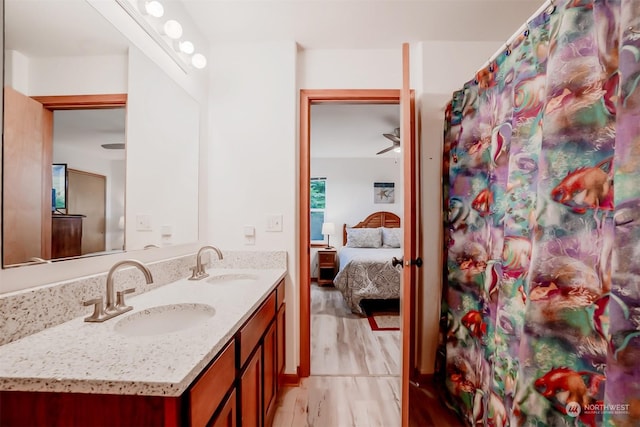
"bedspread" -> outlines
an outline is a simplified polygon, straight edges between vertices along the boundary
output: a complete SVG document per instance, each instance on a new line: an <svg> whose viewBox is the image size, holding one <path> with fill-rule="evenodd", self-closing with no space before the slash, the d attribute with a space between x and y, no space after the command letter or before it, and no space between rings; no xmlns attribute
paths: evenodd
<svg viewBox="0 0 640 427"><path fill-rule="evenodd" d="M392 265L391 261L393 257L402 257L402 250L398 248L353 248L343 247L339 253L339 271L334 280L334 286L339 289L352 312L363 315L365 314L360 305L360 301L364 299L391 299L400 297L400 287L401 271Z"/></svg>

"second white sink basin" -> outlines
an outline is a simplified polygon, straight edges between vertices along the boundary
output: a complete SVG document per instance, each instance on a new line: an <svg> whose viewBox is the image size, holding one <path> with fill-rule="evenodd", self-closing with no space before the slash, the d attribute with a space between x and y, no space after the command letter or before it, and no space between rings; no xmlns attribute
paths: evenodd
<svg viewBox="0 0 640 427"><path fill-rule="evenodd" d="M153 307L128 315L117 322L114 327L115 331L126 336L143 336L163 334L175 332L190 328L202 323L215 315L215 309L211 306L206 304L190 303L184 303L180 304L173 304Z"/></svg>
<svg viewBox="0 0 640 427"><path fill-rule="evenodd" d="M209 277L206 281L209 283L232 283L237 284L244 283L248 283L256 281L259 277L258 275L246 273L230 273L228 274L221 274Z"/></svg>

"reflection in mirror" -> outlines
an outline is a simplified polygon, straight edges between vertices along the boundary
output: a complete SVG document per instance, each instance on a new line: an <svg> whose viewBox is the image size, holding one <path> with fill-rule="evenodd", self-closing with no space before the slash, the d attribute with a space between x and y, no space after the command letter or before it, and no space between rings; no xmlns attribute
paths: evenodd
<svg viewBox="0 0 640 427"><path fill-rule="evenodd" d="M128 41L85 1L5 0L5 56L3 149L3 267L32 263L34 259L54 260L124 249L125 149L107 150L102 145L124 143L126 106ZM53 163L67 165L60 181L53 182L52 167ZM60 104L60 97L69 102ZM98 109L88 109L93 103ZM120 100L112 104L114 96Z"/></svg>
<svg viewBox="0 0 640 427"><path fill-rule="evenodd" d="M53 164L67 164L66 189L66 208L63 212L72 215L82 215L82 236L79 247L73 248L63 244L64 240L52 232L52 247L67 250L76 249L73 253L52 253L52 258L100 253L105 251L122 250L124 246L124 223L120 224L120 219L124 222L125 178L125 118L126 110L122 108L105 109L55 110L54 115ZM60 219L54 210L52 219L54 223Z"/></svg>
<svg viewBox="0 0 640 427"><path fill-rule="evenodd" d="M101 254L124 249L141 251L146 245L166 246L192 243L198 241L198 174L200 133L200 105L184 88L188 82L176 78L174 73L160 67L140 46L145 46L121 19L128 16L116 3L97 0L5 0L5 74L3 146L3 268L34 264L34 258L57 261L76 257L76 253L57 252L54 226L82 223L83 237L79 244L81 256ZM67 207L52 211L52 167L54 163L67 165ZM95 192L93 185L104 188L104 219L91 211L96 205L78 194ZM71 126L94 123L90 134L72 136ZM125 143L126 150L103 148ZM88 152L91 143L103 159ZM86 184L75 185L78 179L94 183ZM122 34L111 22L122 25ZM128 34L135 42L130 42L123 34ZM99 237L89 242L89 234Z"/></svg>

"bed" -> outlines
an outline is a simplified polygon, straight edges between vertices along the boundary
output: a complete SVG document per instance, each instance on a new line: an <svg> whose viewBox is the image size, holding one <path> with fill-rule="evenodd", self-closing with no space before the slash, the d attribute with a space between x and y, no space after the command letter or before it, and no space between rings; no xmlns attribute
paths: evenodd
<svg viewBox="0 0 640 427"><path fill-rule="evenodd" d="M401 244L402 238L402 231L400 227L400 218L393 213L381 211L373 213L359 223L352 227L343 226L343 246L338 253L339 270L334 280L334 285L342 294L347 304L353 313L365 315L360 303L363 299L398 299L400 295L400 288L401 270L391 265L393 257L402 258Z"/></svg>

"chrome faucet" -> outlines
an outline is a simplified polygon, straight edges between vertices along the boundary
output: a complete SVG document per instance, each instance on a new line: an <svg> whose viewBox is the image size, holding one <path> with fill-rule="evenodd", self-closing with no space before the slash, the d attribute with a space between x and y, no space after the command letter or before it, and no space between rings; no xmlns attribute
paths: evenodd
<svg viewBox="0 0 640 427"><path fill-rule="evenodd" d="M196 256L196 266L192 268L192 275L188 280L200 280L205 278L209 276L209 274L205 272L205 268L206 262L204 265L201 258L202 253L208 249L212 250L217 253L218 259L222 260L223 256L222 252L217 248L211 245L207 245L200 248Z"/></svg>
<svg viewBox="0 0 640 427"><path fill-rule="evenodd" d="M152 274L148 268L140 262L136 260L122 260L114 264L110 269L107 275L106 282L106 305L103 301L102 297L83 302L85 306L94 305L94 310L93 314L85 318L85 322L102 322L116 316L131 310L133 307L126 305L124 299L124 295L135 292L135 288L130 288L116 293L114 289L114 284L113 275L121 266L133 266L137 268L144 274L147 284L153 282Z"/></svg>

